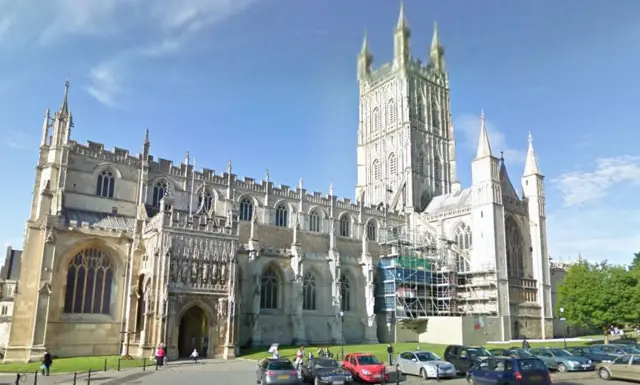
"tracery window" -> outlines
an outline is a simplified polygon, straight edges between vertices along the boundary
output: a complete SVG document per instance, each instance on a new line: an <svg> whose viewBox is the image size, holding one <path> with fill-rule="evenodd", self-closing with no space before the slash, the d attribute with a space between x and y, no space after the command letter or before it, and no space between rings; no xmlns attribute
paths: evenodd
<svg viewBox="0 0 640 385"><path fill-rule="evenodd" d="M458 258L458 272L466 272L470 271L470 267L469 263L463 256L459 255Z"/></svg>
<svg viewBox="0 0 640 385"><path fill-rule="evenodd" d="M316 310L316 277L311 273L306 273L303 278L303 310Z"/></svg>
<svg viewBox="0 0 640 385"><path fill-rule="evenodd" d="M437 155L434 159L434 179L437 183L442 181L442 165L438 156Z"/></svg>
<svg viewBox="0 0 640 385"><path fill-rule="evenodd" d="M373 111L372 115L373 125L373 132L375 132L379 131L380 127L380 112L378 108L375 108Z"/></svg>
<svg viewBox="0 0 640 385"><path fill-rule="evenodd" d="M110 307L112 295L114 271L111 260L108 255L101 250L94 248L82 250L71 259L67 268L67 278L64 309L64 313L95 314L110 314Z"/></svg>
<svg viewBox="0 0 640 385"><path fill-rule="evenodd" d="M396 175L397 171L397 159L394 153L389 156L389 175L390 177Z"/></svg>
<svg viewBox="0 0 640 385"><path fill-rule="evenodd" d="M261 278L260 306L261 309L277 309L278 307L279 281L278 276L274 269L270 267L263 274Z"/></svg>
<svg viewBox="0 0 640 385"><path fill-rule="evenodd" d="M349 215L344 214L340 219L339 234L339 235L345 237L349 237L350 235L350 219Z"/></svg>
<svg viewBox="0 0 640 385"><path fill-rule="evenodd" d="M253 215L253 205L252 201L248 198L245 198L240 201L239 208L239 219L243 221L249 221L252 219Z"/></svg>
<svg viewBox="0 0 640 385"><path fill-rule="evenodd" d="M107 198L113 198L114 196L115 179L113 173L108 170L104 170L99 174L97 178L96 189L96 195Z"/></svg>
<svg viewBox="0 0 640 385"><path fill-rule="evenodd" d="M351 311L351 298L350 294L351 294L350 282L349 277L342 273L340 280L340 285L341 307L341 311Z"/></svg>
<svg viewBox="0 0 640 385"><path fill-rule="evenodd" d="M162 180L158 182L157 182L153 189L153 198L152 203L153 207L159 207L162 199L166 194L168 189L168 185L166 181Z"/></svg>
<svg viewBox="0 0 640 385"><path fill-rule="evenodd" d="M285 205L283 204L279 204L276 209L275 222L275 226L280 227L287 227L288 225L288 211Z"/></svg>
<svg viewBox="0 0 640 385"><path fill-rule="evenodd" d="M367 230L367 239L371 241L376 241L377 239L377 229L374 220L370 220L367 225L366 232Z"/></svg>
<svg viewBox="0 0 640 385"><path fill-rule="evenodd" d="M431 109L432 113L431 117L432 119L432 126L436 128L440 126L440 109L438 105L436 100L435 99L433 100Z"/></svg>
<svg viewBox="0 0 640 385"><path fill-rule="evenodd" d="M388 104L388 123L391 125L396 123L396 111L397 113L395 101L391 99Z"/></svg>
<svg viewBox="0 0 640 385"><path fill-rule="evenodd" d="M377 160L376 159L373 163L372 167L373 171L373 180L376 181L380 180L381 176L381 172L380 162Z"/></svg>
<svg viewBox="0 0 640 385"><path fill-rule="evenodd" d="M456 244L463 250L467 250L472 249L472 232L471 227L463 223L456 229L455 240Z"/></svg>
<svg viewBox="0 0 640 385"><path fill-rule="evenodd" d="M523 268L524 260L524 241L518 225L512 217L508 217L505 223L506 249L507 257L507 266L508 276L513 277L520 278L524 277L524 272Z"/></svg>
<svg viewBox="0 0 640 385"><path fill-rule="evenodd" d="M319 211L313 210L315 211L312 211L309 217L309 230L312 232L320 232L321 230L321 218L318 212Z"/></svg>
<svg viewBox="0 0 640 385"><path fill-rule="evenodd" d="M425 105L424 100L421 95L418 95L416 103L418 104L416 105L417 111L417 118L420 120L424 120L425 112Z"/></svg>
<svg viewBox="0 0 640 385"><path fill-rule="evenodd" d="M199 196L198 205L198 207L203 207L206 212L212 211L211 210L213 206L213 197L211 191L207 191L205 192Z"/></svg>

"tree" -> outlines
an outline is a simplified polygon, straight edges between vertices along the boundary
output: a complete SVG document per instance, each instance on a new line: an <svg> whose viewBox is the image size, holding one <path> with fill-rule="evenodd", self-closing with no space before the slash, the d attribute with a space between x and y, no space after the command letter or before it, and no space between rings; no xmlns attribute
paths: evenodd
<svg viewBox="0 0 640 385"><path fill-rule="evenodd" d="M570 267L557 290L558 301L557 308L564 307L564 316L569 324L584 327L597 327L602 329L605 334L610 325L621 325L625 322L638 322L639 316L638 308L640 289L638 283L639 273L629 271L623 267L610 265L605 262L596 264L591 264L587 262L581 262Z"/></svg>
<svg viewBox="0 0 640 385"><path fill-rule="evenodd" d="M636 253L634 253L634 257L631 263L630 268L632 270L636 270L640 269L640 251Z"/></svg>

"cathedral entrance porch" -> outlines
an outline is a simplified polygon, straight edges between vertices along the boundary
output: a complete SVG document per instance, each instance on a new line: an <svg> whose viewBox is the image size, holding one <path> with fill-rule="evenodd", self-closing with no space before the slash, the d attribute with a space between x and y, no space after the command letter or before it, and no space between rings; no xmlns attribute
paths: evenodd
<svg viewBox="0 0 640 385"><path fill-rule="evenodd" d="M199 306L195 305L186 311L182 317L179 324L178 345L178 357L189 357L195 348L201 356L205 357L209 346L208 328L208 320L206 314Z"/></svg>

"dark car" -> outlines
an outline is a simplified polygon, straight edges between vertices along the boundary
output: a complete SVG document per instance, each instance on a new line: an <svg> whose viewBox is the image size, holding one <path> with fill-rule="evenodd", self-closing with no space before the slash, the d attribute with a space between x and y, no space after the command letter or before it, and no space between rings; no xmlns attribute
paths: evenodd
<svg viewBox="0 0 640 385"><path fill-rule="evenodd" d="M289 359L266 359L257 363L256 379L258 384L267 385L273 384L274 385L294 385L298 383L298 373L293 364Z"/></svg>
<svg viewBox="0 0 640 385"><path fill-rule="evenodd" d="M492 355L497 356L513 357L518 358L522 358L535 357L525 349L519 348L507 348L505 349L490 349L489 351Z"/></svg>
<svg viewBox="0 0 640 385"><path fill-rule="evenodd" d="M492 355L489 351L482 347L476 347L461 345L450 345L446 347L444 354L444 360L449 362L455 366L457 372L462 373L467 373L471 367L486 358L492 356Z"/></svg>
<svg viewBox="0 0 640 385"><path fill-rule="evenodd" d="M532 357L525 358L507 357L490 357L473 366L468 373L467 378L469 385L549 385L551 384L550 374L544 362L538 358Z"/></svg>
<svg viewBox="0 0 640 385"><path fill-rule="evenodd" d="M568 347L565 349L573 355L578 356L585 357L591 360L595 363L603 363L601 362L609 363L614 361L617 357L617 356L604 353L603 351L598 350L588 347Z"/></svg>
<svg viewBox="0 0 640 385"><path fill-rule="evenodd" d="M640 350L639 350L632 345L626 344L615 344L599 344L591 345L590 349L599 353L605 354L618 357L630 354L640 354Z"/></svg>
<svg viewBox="0 0 640 385"><path fill-rule="evenodd" d="M302 366L302 379L307 382L312 382L317 385L319 384L330 385L337 385L347 383L352 381L351 375L343 369L341 364L336 360L329 358L310 358L306 364Z"/></svg>

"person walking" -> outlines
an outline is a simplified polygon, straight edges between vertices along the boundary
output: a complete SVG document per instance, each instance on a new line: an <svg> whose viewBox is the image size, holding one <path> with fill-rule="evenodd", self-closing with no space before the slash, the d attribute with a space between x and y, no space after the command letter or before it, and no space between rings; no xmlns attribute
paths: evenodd
<svg viewBox="0 0 640 385"><path fill-rule="evenodd" d="M41 371L42 375L49 376L50 374L50 369L52 365L53 361L52 355L49 353L47 349L45 349L45 352L43 356L42 361Z"/></svg>
<svg viewBox="0 0 640 385"><path fill-rule="evenodd" d="M389 362L389 366L393 365L393 354L394 350L391 344L388 344L387 347L388 358Z"/></svg>
<svg viewBox="0 0 640 385"><path fill-rule="evenodd" d="M164 364L166 356L166 350L164 344L160 344L160 345L156 350L156 366L162 367Z"/></svg>
<svg viewBox="0 0 640 385"><path fill-rule="evenodd" d="M527 337L524 337L522 343L522 348L525 349L530 349L530 345L526 338Z"/></svg>
<svg viewBox="0 0 640 385"><path fill-rule="evenodd" d="M194 362L195 363L197 364L198 362L199 353L198 353L197 349L194 349L190 356Z"/></svg>

